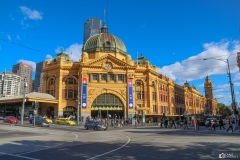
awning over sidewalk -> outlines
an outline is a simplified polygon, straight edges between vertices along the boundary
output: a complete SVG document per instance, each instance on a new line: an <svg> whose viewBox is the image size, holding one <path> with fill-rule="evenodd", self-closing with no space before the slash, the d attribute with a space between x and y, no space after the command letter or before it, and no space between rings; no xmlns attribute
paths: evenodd
<svg viewBox="0 0 240 160"><path fill-rule="evenodd" d="M32 102L37 101L37 102L54 103L58 103L58 100L54 97L51 95L46 93L32 92L27 94L26 95L26 102ZM0 100L0 104L9 103L18 103L23 101L23 95L18 95L20 96L5 97L1 97Z"/></svg>

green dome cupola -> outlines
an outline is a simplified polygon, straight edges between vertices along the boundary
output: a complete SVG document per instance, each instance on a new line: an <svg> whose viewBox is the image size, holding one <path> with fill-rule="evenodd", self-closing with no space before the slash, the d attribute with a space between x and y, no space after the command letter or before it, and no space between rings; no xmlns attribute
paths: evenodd
<svg viewBox="0 0 240 160"><path fill-rule="evenodd" d="M124 43L117 37L113 35L108 33L108 29L106 25L106 23L104 23L104 25L101 29L101 33L96 35L91 36L86 42L84 45L83 50L83 52L92 53L94 53L95 52L97 48L99 48L101 52L114 52L117 50L119 50L119 53L123 55L127 55L127 51Z"/></svg>
<svg viewBox="0 0 240 160"><path fill-rule="evenodd" d="M61 57L65 62L70 62L71 61L72 63L72 60L69 56L69 55L64 52L64 49L62 49L61 53L57 54L52 60L52 62L56 62L60 60Z"/></svg>

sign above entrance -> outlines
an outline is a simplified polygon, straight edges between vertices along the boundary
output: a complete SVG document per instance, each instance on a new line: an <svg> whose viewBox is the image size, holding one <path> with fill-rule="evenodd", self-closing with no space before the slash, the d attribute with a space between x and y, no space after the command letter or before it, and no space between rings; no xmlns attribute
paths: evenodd
<svg viewBox="0 0 240 160"><path fill-rule="evenodd" d="M85 109L86 109L87 103L87 78L82 78L82 108Z"/></svg>
<svg viewBox="0 0 240 160"><path fill-rule="evenodd" d="M133 97L132 92L133 94L132 83L132 79L128 79L128 103L129 109L133 109Z"/></svg>

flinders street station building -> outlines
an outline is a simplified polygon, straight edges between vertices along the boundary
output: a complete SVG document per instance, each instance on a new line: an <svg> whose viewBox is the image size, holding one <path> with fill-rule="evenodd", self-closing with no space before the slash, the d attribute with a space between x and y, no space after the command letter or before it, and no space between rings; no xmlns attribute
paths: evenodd
<svg viewBox="0 0 240 160"><path fill-rule="evenodd" d="M152 64L142 54L137 60L133 60L127 52L126 46L119 38L109 33L106 24L101 28L101 33L90 37L86 42L82 50L82 55L78 62L73 62L71 58L63 51L57 55L50 61L46 61L42 71L43 75L43 86L41 95L27 99L26 105L30 105L33 101L38 101L40 106L38 113L42 115L61 116L67 117L70 115L76 115L78 105L80 114L85 118L88 116L95 117L100 116L104 118L116 115L121 118L134 118L136 114L140 121L159 119L164 115L168 117L176 117L186 114L208 113L217 114L217 101L213 95L213 86L209 77L207 76L204 83L205 95L201 95L197 89L186 81L183 86L177 85L174 81L158 72L157 67ZM11 100L6 98L0 98L0 107L8 106Z"/></svg>

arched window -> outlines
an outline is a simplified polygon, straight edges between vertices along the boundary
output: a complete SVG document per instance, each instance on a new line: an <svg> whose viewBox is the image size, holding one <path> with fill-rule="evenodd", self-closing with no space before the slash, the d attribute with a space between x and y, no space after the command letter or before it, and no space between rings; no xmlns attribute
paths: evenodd
<svg viewBox="0 0 240 160"><path fill-rule="evenodd" d="M141 99L141 93L137 93L137 99Z"/></svg>
<svg viewBox="0 0 240 160"><path fill-rule="evenodd" d="M48 85L54 85L55 84L55 80L52 78L51 78L48 83Z"/></svg>
<svg viewBox="0 0 240 160"><path fill-rule="evenodd" d="M77 98L78 92L77 94L77 90L74 90L74 98Z"/></svg>
<svg viewBox="0 0 240 160"><path fill-rule="evenodd" d="M73 98L73 91L72 90L68 90L68 98Z"/></svg>
<svg viewBox="0 0 240 160"><path fill-rule="evenodd" d="M73 78L69 78L65 80L65 84L77 84L77 81Z"/></svg>

